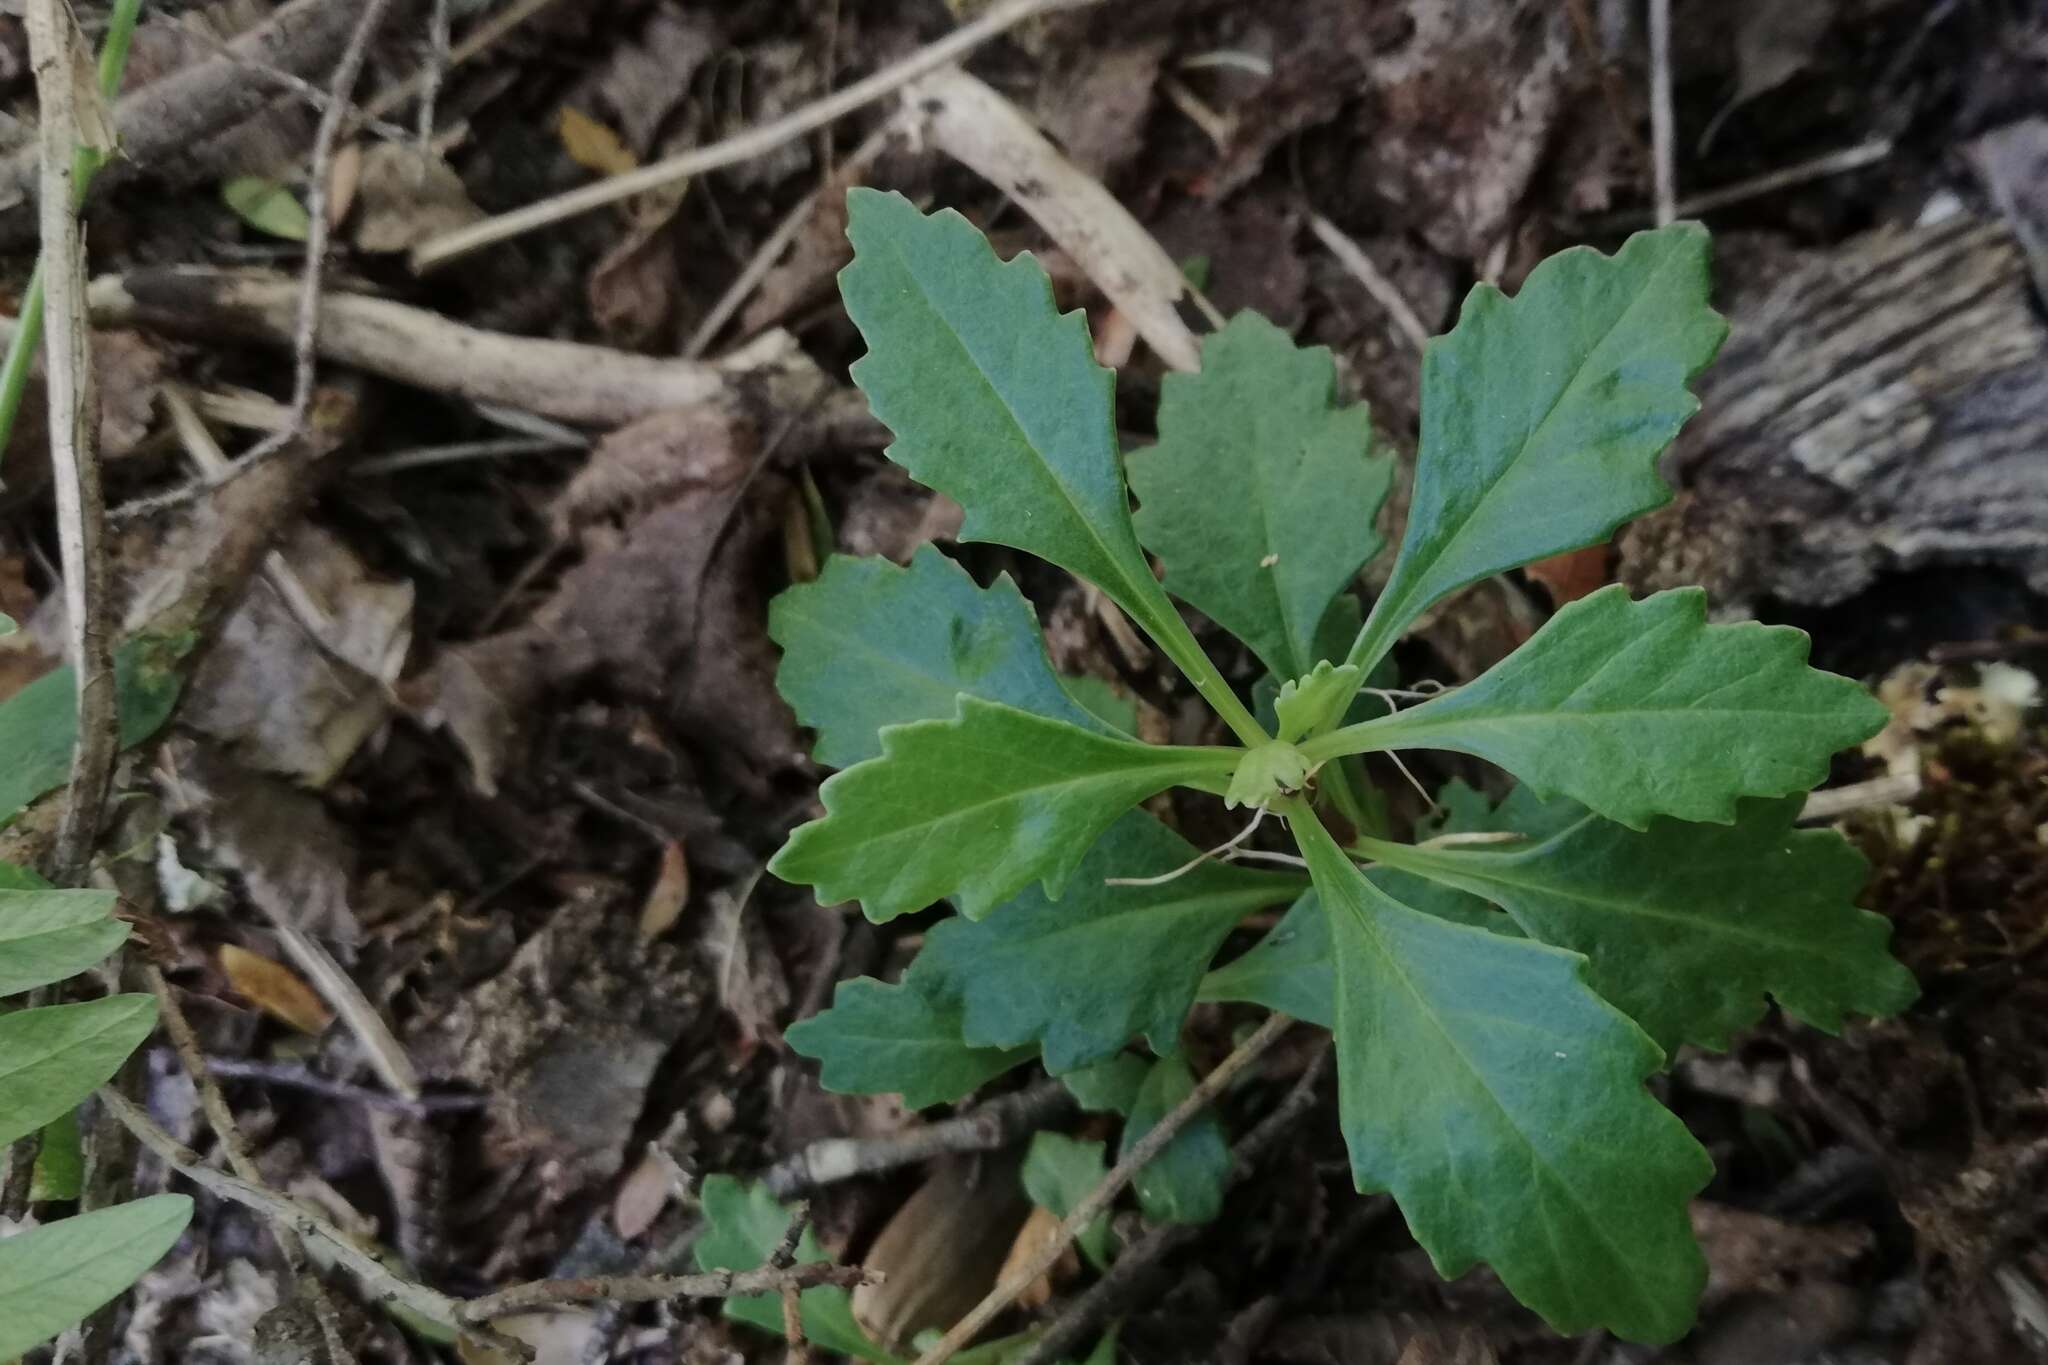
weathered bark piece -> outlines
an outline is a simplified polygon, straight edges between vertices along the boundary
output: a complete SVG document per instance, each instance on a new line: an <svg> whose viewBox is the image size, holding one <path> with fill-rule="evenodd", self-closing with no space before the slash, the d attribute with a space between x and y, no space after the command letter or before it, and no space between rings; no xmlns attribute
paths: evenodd
<svg viewBox="0 0 2048 1365"><path fill-rule="evenodd" d="M1793 256L1792 265L1727 300L1732 339L1699 385L1704 408L1667 457L1666 475L1683 491L1677 504L1630 527L1621 540L1620 577L1637 591L1702 582L1725 612L1768 598L1811 605L1832 604L1869 587L1882 574L1949 564L1996 565L2048 593L2048 329L2032 305L2025 255L2006 224L1961 213L1929 226L1880 229L1831 249Z"/></svg>

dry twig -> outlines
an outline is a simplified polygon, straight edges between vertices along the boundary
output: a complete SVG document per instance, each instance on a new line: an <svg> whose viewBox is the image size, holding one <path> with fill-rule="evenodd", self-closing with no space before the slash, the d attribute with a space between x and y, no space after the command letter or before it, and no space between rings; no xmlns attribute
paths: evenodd
<svg viewBox="0 0 2048 1365"><path fill-rule="evenodd" d="M199 1041L162 971L152 963L143 964L144 976L159 1005L159 1017L187 1074L194 1082L204 1112L236 1174L255 1187L268 1188L221 1090L209 1070ZM270 1228L299 1287L320 1326L332 1365L357 1365L341 1334L339 1318L323 1287L311 1271L303 1241L294 1226L273 1222Z"/></svg>
<svg viewBox="0 0 2048 1365"><path fill-rule="evenodd" d="M394 0L365 0L362 12L331 78L327 103L317 127L310 164L307 208L309 219L306 254L301 276L294 333L294 380L288 425L260 441L235 462L238 473L285 450L303 431L309 415L315 381L316 337L320 322L322 284L332 229L327 205L337 143L371 39L390 10Z"/></svg>
<svg viewBox="0 0 2048 1365"><path fill-rule="evenodd" d="M1148 1163L1237 1076L1294 1024L1293 1018L1276 1012L1195 1086L1188 1096L1162 1117L1070 1213L1051 1236L933 1346L918 1357L914 1365L943 1365L975 1338L998 1315L1051 1268L1076 1238L1106 1209L1138 1173Z"/></svg>
<svg viewBox="0 0 2048 1365"><path fill-rule="evenodd" d="M931 142L1008 193L1067 252L1168 366L1190 372L1199 366L1199 351L1195 338L1174 307L1179 299L1193 293L1176 262L1101 183L1071 162L1042 135L1016 106L981 80L950 67L921 78L904 91L906 107L921 118ZM1198 307L1207 302L1195 293Z"/></svg>
<svg viewBox="0 0 2048 1365"><path fill-rule="evenodd" d="M1309 224L1312 232L1342 265L1384 309L1405 337L1420 351L1427 345L1430 333L1394 282L1383 273L1360 246L1320 213L1310 213Z"/></svg>
<svg viewBox="0 0 2048 1365"><path fill-rule="evenodd" d="M1197 1224L1161 1223L1119 1254L1110 1271L1062 1311L1014 1365L1048 1365L1071 1354L1083 1338L1128 1304L1136 1288L1167 1255L1199 1238L1208 1228ZM1330 1043L1326 1040L1312 1061L1276 1107L1234 1147L1230 1183L1234 1186L1249 1177L1266 1155L1311 1108L1330 1057Z"/></svg>
<svg viewBox="0 0 2048 1365"><path fill-rule="evenodd" d="M1059 10L1089 6L1100 0L1000 0L978 18L906 58L828 96L740 134L621 175L611 176L576 190L433 238L415 248L410 259L415 272L427 273L465 254L708 171L753 159L891 93L914 80L964 56L967 52L1027 19Z"/></svg>
<svg viewBox="0 0 2048 1365"><path fill-rule="evenodd" d="M231 41L238 55L183 67L119 100L113 112L123 158L109 165L94 182L102 188L141 167L148 168L176 156L266 108L274 97L269 86L243 79L242 62L300 75L326 69L344 44L361 0L294 0L279 7L267 22ZM30 146L0 162L0 207L11 206L33 195L37 181L36 150Z"/></svg>
<svg viewBox="0 0 2048 1365"><path fill-rule="evenodd" d="M1675 158L1675 124L1670 57L1670 0L1649 0L1650 98L1657 222L1660 226L1675 221L1678 215Z"/></svg>
<svg viewBox="0 0 2048 1365"><path fill-rule="evenodd" d="M336 1260L358 1278L371 1297L397 1303L449 1328L473 1332L498 1317L562 1304L603 1301L652 1302L683 1298L726 1298L778 1292L791 1283L800 1289L825 1284L846 1286L871 1281L874 1275L860 1268L818 1261L784 1269L720 1270L693 1275L594 1277L533 1281L469 1299L451 1297L398 1273L341 1229L309 1209L248 1180L213 1169L197 1153L183 1146L129 1099L108 1086L97 1093L122 1124L167 1164L216 1196L237 1203L326 1246Z"/></svg>
<svg viewBox="0 0 2048 1365"><path fill-rule="evenodd" d="M861 1139L841 1138L816 1141L772 1166L761 1177L768 1190L778 1199L853 1177L893 1169L944 1154L999 1150L1063 1115L1075 1102L1062 1082L1049 1080L988 1102L963 1115L883 1138Z"/></svg>
<svg viewBox="0 0 2048 1365"><path fill-rule="evenodd" d="M76 685L76 733L65 814L57 836L53 871L59 885L79 884L94 845L118 747L115 686L107 616L105 516L97 454L98 403L94 388L84 280L84 250L75 209L74 188L80 136L74 76L84 58L71 48L77 28L62 0L32 0L25 11L40 111L41 190L39 208L46 293L47 377L50 442L69 640Z"/></svg>

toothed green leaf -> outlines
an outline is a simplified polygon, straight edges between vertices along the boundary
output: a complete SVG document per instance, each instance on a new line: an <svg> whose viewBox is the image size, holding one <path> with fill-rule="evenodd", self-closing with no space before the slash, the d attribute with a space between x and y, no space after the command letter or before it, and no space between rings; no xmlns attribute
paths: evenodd
<svg viewBox="0 0 2048 1365"><path fill-rule="evenodd" d="M192 1216L192 1201L184 1195L163 1194L59 1220L0 1240L0 1360L12 1360L50 1341L122 1293L174 1246Z"/></svg>
<svg viewBox="0 0 2048 1365"><path fill-rule="evenodd" d="M964 1038L977 1046L1008 1047L1039 1043L1049 1071L1061 1075L1111 1056L1142 1033L1160 1053L1173 1050L1198 983L1222 940L1243 916L1296 895L1301 878L1211 861L1155 886L1108 885L1108 878L1151 878L1185 867L1198 851L1143 810L1120 817L1082 859L1065 894L1055 902L1033 888L979 922L951 918L933 927L908 976L922 989L961 1002Z"/></svg>
<svg viewBox="0 0 2048 1365"><path fill-rule="evenodd" d="M1694 825L1661 818L1639 833L1591 815L1536 845L1511 849L1371 845L1375 856L1501 904L1531 937L1587 955L1591 985L1632 1017L1668 1051L1683 1041L1721 1049L1763 1014L1766 994L1809 1024L1836 1033L1848 1013L1888 1015L1907 1007L1918 993L1911 974L1887 953L1888 922L1854 906L1869 869L1861 856L1834 830L1795 830L1800 798L1745 802L1731 826Z"/></svg>
<svg viewBox="0 0 2048 1365"><path fill-rule="evenodd" d="M1397 564L1347 662L1370 667L1421 612L1451 591L1494 573L1604 540L1622 523L1668 501L1672 492L1656 473L1655 460L1699 405L1686 386L1715 355L1727 325L1708 305L1708 234L1698 224L1682 223L1636 234L1613 257L1576 247L1541 262L1512 299L1488 284L1475 285L1452 332L1431 342L1424 359L1422 427L1413 495Z"/></svg>
<svg viewBox="0 0 2048 1365"><path fill-rule="evenodd" d="M1203 1223L1219 1216L1231 1168L1231 1154L1212 1104L1197 1113L1133 1179L1133 1188L1147 1217L1164 1222ZM1165 1056L1153 1065L1140 1089L1125 1127L1118 1160L1127 1159L1142 1138L1195 1089L1195 1080L1183 1059Z"/></svg>
<svg viewBox="0 0 2048 1365"><path fill-rule="evenodd" d="M908 984L889 985L863 976L838 983L832 1007L787 1028L784 1038L794 1050L821 1063L821 1082L828 1091L857 1094L900 1093L907 1108L917 1109L960 1099L992 1078L1032 1058L1033 1048L974 1048L963 1041L958 1008Z"/></svg>
<svg viewBox="0 0 2048 1365"><path fill-rule="evenodd" d="M1334 599L1382 544L1374 520L1391 482L1392 460L1372 455L1373 433L1365 406L1336 407L1334 363L1326 347L1297 348L1285 333L1256 314L1241 313L1203 344L1200 373L1166 376L1158 416L1159 444L1128 457L1129 478L1139 498L1138 536L1163 562L1167 588L1246 642L1275 675L1298 678L1327 656L1318 651L1318 628Z"/></svg>
<svg viewBox="0 0 2048 1365"><path fill-rule="evenodd" d="M1048 278L1029 252L1000 263L982 234L950 209L925 216L899 194L856 188L847 195L854 260L838 277L845 307L870 349L851 371L875 414L897 437L886 453L919 481L953 497L966 511L959 538L1006 544L1030 552L1096 584L1153 634L1183 629L1138 546L1117 449L1111 372L1097 364L1083 313L1056 313Z"/></svg>
<svg viewBox="0 0 2048 1365"><path fill-rule="evenodd" d="M1539 796L1562 794L1612 820L1640 830L1655 816L1725 824L1734 818L1738 797L1774 797L1808 790L1826 777L1831 754L1869 738L1886 724L1887 710L1853 681L1806 666L1808 638L1796 629L1749 623L1709 627L1701 590L1677 589L1632 602L1622 587L1612 585L1562 608L1532 639L1474 682L1419 706L1352 727L1305 746L1314 759L1373 749L1436 748L1471 754L1508 769Z"/></svg>
<svg viewBox="0 0 2048 1365"><path fill-rule="evenodd" d="M1390 1192L1441 1275L1456 1276L1483 1260L1519 1299L1565 1334L1604 1327L1629 1340L1666 1343L1690 1328L1706 1266L1690 1229L1686 1204L1711 1176L1711 1163L1680 1121L1653 1100L1641 1081L1664 1061L1654 1043L1583 981L1584 959L1560 949L1455 925L1404 906L1373 886L1310 815L1293 823L1330 924L1337 978L1336 1041L1341 1123L1359 1190Z"/></svg>
<svg viewBox="0 0 2048 1365"><path fill-rule="evenodd" d="M817 732L816 760L841 769L880 754L880 728L916 720L950 720L963 693L1104 733L1112 733L1090 709L1077 702L1049 664L1036 615L1006 574L984 589L937 548L926 544L917 550L906 568L880 558L830 557L817 580L789 588L770 605L769 634L784 651L776 685L802 722Z"/></svg>
<svg viewBox="0 0 2048 1365"><path fill-rule="evenodd" d="M957 719L896 726L883 731L883 754L837 773L820 788L827 815L796 830L769 866L778 877L813 887L823 904L859 899L868 917L879 923L951 896L962 913L977 919L1038 880L1056 897L1095 839L1120 813L1176 784L1220 786L1235 751L1151 746L963 695Z"/></svg>

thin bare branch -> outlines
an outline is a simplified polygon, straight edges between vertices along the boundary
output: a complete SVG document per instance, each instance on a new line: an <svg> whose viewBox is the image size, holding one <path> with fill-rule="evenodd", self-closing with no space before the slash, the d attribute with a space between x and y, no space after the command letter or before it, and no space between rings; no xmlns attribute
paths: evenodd
<svg viewBox="0 0 2048 1365"><path fill-rule="evenodd" d="M839 1138L816 1141L772 1166L761 1176L769 1191L780 1198L861 1175L888 1170L948 1153L1000 1150L1064 1114L1075 1102L1062 1082L1050 1080L987 1102L959 1117L916 1127L888 1137L865 1139Z"/></svg>
<svg viewBox="0 0 2048 1365"><path fill-rule="evenodd" d="M1650 101L1657 222L1660 226L1675 221L1677 215L1676 140L1670 55L1670 0L1649 0Z"/></svg>
<svg viewBox="0 0 2048 1365"><path fill-rule="evenodd" d="M1085 7L1100 0L1000 0L978 18L898 62L828 96L740 134L621 175L611 176L576 190L433 238L413 249L412 269L424 274L468 253L717 168L753 159L891 93L923 75L963 57L967 52L1027 19L1060 10Z"/></svg>
<svg viewBox="0 0 2048 1365"><path fill-rule="evenodd" d="M25 13L39 102L40 218L46 298L48 413L70 653L76 679L76 728L67 804L55 845L53 872L61 886L80 882L95 843L118 746L116 700L108 619L105 520L97 452L98 403L94 389L84 278L84 252L74 199L80 141L75 72L90 62L73 49L77 28L62 0L31 0Z"/></svg>
<svg viewBox="0 0 2048 1365"><path fill-rule="evenodd" d="M241 470L279 454L303 432L310 411L316 374L316 338L320 322L322 284L332 230L328 208L328 196L337 144L347 115L353 110L352 94L368 52L369 43L389 11L394 0L365 0L362 12L330 80L327 102L316 130L309 172L306 256L301 275L294 340L294 376L289 425L264 438L236 461Z"/></svg>
<svg viewBox="0 0 2048 1365"><path fill-rule="evenodd" d="M1321 214L1313 212L1308 219L1311 231L1386 312L1399 330L1419 352L1425 347L1430 337L1429 331L1394 282L1379 269L1362 247Z"/></svg>

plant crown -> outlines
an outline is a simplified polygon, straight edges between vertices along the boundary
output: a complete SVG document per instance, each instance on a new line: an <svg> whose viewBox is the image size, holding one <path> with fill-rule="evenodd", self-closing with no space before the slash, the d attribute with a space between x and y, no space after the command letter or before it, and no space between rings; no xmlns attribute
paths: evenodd
<svg viewBox="0 0 2048 1365"><path fill-rule="evenodd" d="M1694 223L1637 233L1612 256L1577 247L1542 262L1514 297L1481 283L1424 357L1421 435L1405 535L1369 615L1348 590L1382 543L1373 526L1392 474L1363 406L1337 403L1333 359L1247 312L1206 340L1200 372L1166 377L1153 448L1119 456L1109 372L1096 363L1083 315L1056 313L1047 276L1028 253L1001 262L966 219L859 188L852 192L844 302L870 348L852 375L895 438L889 458L966 509L960 538L1023 549L1092 583L1129 616L1213 708L1237 743L1194 747L1142 743L1096 690L1054 672L1031 607L1006 576L985 587L929 545L905 565L838 557L772 606L782 691L817 738L824 816L796 830L770 866L828 903L854 900L877 923L951 900L900 984L855 979L787 1036L837 1091L900 1092L912 1106L949 1102L1036 1056L1092 1107L1126 1113L1126 1146L1192 1085L1178 1037L1195 1000L1256 1002L1334 1031L1341 1125L1358 1190L1389 1192L1444 1276L1484 1263L1554 1327L1662 1343L1687 1330L1706 1276L1686 1207L1712 1174L1707 1154L1643 1084L1682 1043L1721 1048L1775 1002L1822 1030L1908 1005L1916 986L1887 950L1887 924L1853 904L1867 869L1838 833L1794 829L1800 797L1887 715L1856 683L1809 668L1803 633L1755 623L1711 625L1697 588L1634 599L1613 585L1562 608L1519 649L1473 682L1396 711L1362 690L1420 614L1473 581L1596 542L1671 496L1654 463L1698 405L1688 388L1726 334L1707 302L1708 234ZM1520 781L1498 808L1459 787L1422 843L1392 841L1357 756L1425 748L1478 756ZM1278 817L1291 831L1306 873L1207 860L1140 804L1178 786ZM1231 1163L1214 1122L1185 1132L1137 1182L1153 1218L1212 1218ZM1169 593L1242 641L1269 675L1248 706L1204 652ZM1043 1139L1026 1167L1043 1203L1102 1169L1105 1154ZM1291 907L1258 945L1219 968L1223 940L1252 911Z"/></svg>

